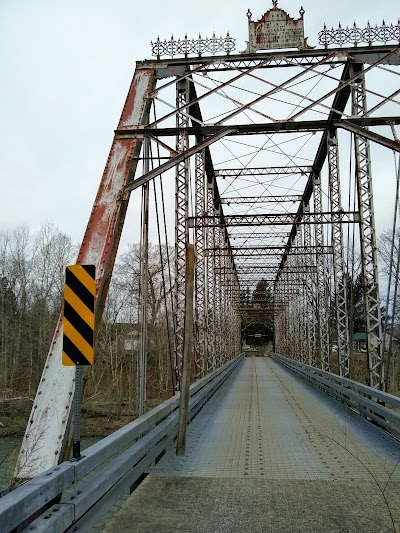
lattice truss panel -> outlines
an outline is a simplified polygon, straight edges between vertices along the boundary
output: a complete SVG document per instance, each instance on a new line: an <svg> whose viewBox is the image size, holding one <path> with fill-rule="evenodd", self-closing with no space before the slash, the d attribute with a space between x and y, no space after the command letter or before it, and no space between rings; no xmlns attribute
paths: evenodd
<svg viewBox="0 0 400 533"><path fill-rule="evenodd" d="M355 275L353 264L357 255L363 255L362 272L373 280L372 288L365 293L368 339L369 380L378 387L383 375L381 351L377 348L379 313L377 279L377 259L373 255L374 217L370 173L370 141L389 149L394 147L399 104L397 48L387 46L369 49L291 53L260 54L251 58L236 56L215 59L169 60L157 63L159 81L152 96L157 118L138 133L149 134L166 162L162 180L168 180L173 171L168 162L176 161L176 277L175 284L176 320L176 370L179 380L184 311L184 241L191 240L196 243L197 265L196 271L195 374L198 378L227 360L239 349L240 335L236 328L255 324L275 330L275 349L309 364L349 376L352 346L348 304L349 287ZM384 73L389 81L384 88L377 82ZM178 159L183 151L188 157Z"/></svg>
<svg viewBox="0 0 400 533"><path fill-rule="evenodd" d="M396 47L382 46L372 50L312 51L304 53L260 54L251 58L236 56L215 59L169 60L157 63L159 82L151 96L157 118L138 133L151 136L161 158L152 167L176 161L163 175L163 181L170 180L175 165L176 185L176 266L175 270L176 334L176 369L178 380L184 329L184 249L187 238L196 243L197 259L196 278L195 373L198 378L228 360L240 347L239 322L242 329L253 323L275 330L275 349L300 360L349 377L352 329L348 306L349 284L353 282L355 256L362 254L362 273L367 277L365 297L370 383L379 387L383 375L382 352L379 348L379 299L376 253L374 257L375 222L372 201L371 141L387 148L386 158L394 145L399 103L398 51ZM389 82L383 87L377 82L383 74ZM185 152L188 157L179 159L179 154ZM130 134L122 130L119 135Z"/></svg>
<svg viewBox="0 0 400 533"><path fill-rule="evenodd" d="M393 168L393 150L399 151L400 59L398 46L385 45L334 50L324 49L161 60L138 63L78 259L98 266L98 315L102 310L130 195L148 182L150 197L150 236L156 219L161 222L163 237L176 251L171 260L173 280L166 292L171 316L175 376L179 386L185 331L185 250L187 242L195 243L196 252L193 378L200 378L236 355L241 349L242 330L251 325L259 328L260 336L274 329L274 349L282 354L345 375L351 375L351 312L346 294L357 273L355 257L360 256L364 281L364 301L367 341L368 380L374 387L382 386L384 374L374 206L372 187L374 170L381 180L382 168ZM39 389L26 450L33 453L39 436L45 432L50 466L61 452L74 385L71 375L57 382L59 403L51 419L58 420L47 436L47 406L52 391ZM60 327L58 328L43 378L47 385L61 371L55 360L61 360ZM149 139L147 162L144 166L143 139ZM132 204L139 225L141 206Z"/></svg>

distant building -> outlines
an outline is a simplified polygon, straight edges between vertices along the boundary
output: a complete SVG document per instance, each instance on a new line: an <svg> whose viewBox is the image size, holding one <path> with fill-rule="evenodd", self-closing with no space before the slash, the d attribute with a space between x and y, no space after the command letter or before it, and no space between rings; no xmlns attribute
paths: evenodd
<svg viewBox="0 0 400 533"><path fill-rule="evenodd" d="M367 347L367 338L365 332L355 332L353 336L353 346L356 350L361 351L366 351ZM385 334L384 346L385 352L389 349L391 337L389 334ZM399 339L393 337L393 348L395 352L398 351L399 345Z"/></svg>
<svg viewBox="0 0 400 533"><path fill-rule="evenodd" d="M137 351L139 347L140 334L138 330L127 332L124 339L124 350L127 351Z"/></svg>
<svg viewBox="0 0 400 533"><path fill-rule="evenodd" d="M366 351L367 342L366 333L364 332L355 332L353 335L353 347L358 351Z"/></svg>

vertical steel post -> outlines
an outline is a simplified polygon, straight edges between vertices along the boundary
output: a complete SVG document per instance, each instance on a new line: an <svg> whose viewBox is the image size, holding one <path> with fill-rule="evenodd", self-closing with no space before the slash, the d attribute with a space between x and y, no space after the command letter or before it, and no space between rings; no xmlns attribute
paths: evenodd
<svg viewBox="0 0 400 533"><path fill-rule="evenodd" d="M342 208L340 182L339 154L337 132L329 132L328 139L329 188L330 190L330 204L332 215L332 227L333 264L334 274L336 327L338 352L339 374L344 377L349 378L350 372L349 337L349 329L347 305L347 292L346 271L343 253L343 235L341 217L342 219Z"/></svg>
<svg viewBox="0 0 400 533"><path fill-rule="evenodd" d="M208 309L206 275L206 260L204 250L206 246L207 232L205 227L196 227L195 232L196 261L195 284L195 306L196 310L195 319L195 375L198 380L206 374L207 344L207 325L206 320ZM206 178L204 156L204 151L199 151L195 157L195 212L196 216L203 216L206 209Z"/></svg>
<svg viewBox="0 0 400 533"><path fill-rule="evenodd" d="M285 328L285 316L283 310L283 272L280 276L279 281L274 287L274 322L275 348L278 353L284 355L285 351L284 326ZM276 315L277 321L275 318Z"/></svg>
<svg viewBox="0 0 400 533"><path fill-rule="evenodd" d="M290 329L290 298L289 279L288 274L285 269L281 275L282 288L281 289L280 296L284 304L284 310L283 319L281 325L282 339L281 343L282 349L282 354L289 357L291 354L291 350L289 340L291 334Z"/></svg>
<svg viewBox="0 0 400 533"><path fill-rule="evenodd" d="M75 368L75 389L74 398L73 421L73 460L78 461L81 457L81 443L80 439L81 427L81 412L82 390L83 373L84 369L80 366L78 364Z"/></svg>
<svg viewBox="0 0 400 533"><path fill-rule="evenodd" d="M314 270L315 264L314 255L311 253L305 255L305 260L304 265L306 268L306 272L304 276L304 281L306 289L306 297L305 301L307 320L307 363L311 366L316 366L316 313L315 290L315 275ZM311 224L304 224L304 245L306 251L312 246ZM309 205L304 207L304 212L309 213L310 209Z"/></svg>
<svg viewBox="0 0 400 533"><path fill-rule="evenodd" d="M232 305L233 321L232 325L233 329L232 335L233 339L233 357L240 353L242 348L241 339L242 334L241 331L241 327L240 304L238 303L240 300L240 287L237 274L235 270L234 265L233 258L231 258L232 264L232 279L234 279L234 288L232 294L233 301Z"/></svg>
<svg viewBox="0 0 400 533"><path fill-rule="evenodd" d="M360 232L364 302L366 329L369 385L375 388L384 389L385 380L383 362L382 326L380 305L375 224L372 179L369 140L359 135L354 135L355 145L356 174L360 220ZM352 87L352 115L358 117L368 115L365 85L365 77L362 64L353 64L352 69L352 76L359 75Z"/></svg>
<svg viewBox="0 0 400 533"><path fill-rule="evenodd" d="M216 369L216 357L215 334L215 314L214 295L216 290L215 267L215 254L213 252L206 257L207 279L207 367L206 371L208 373ZM207 212L210 216L215 214L214 193L214 188L215 184L213 179L208 178L207 183ZM206 228L207 247L211 248L215 248L215 239L216 229L210 226Z"/></svg>
<svg viewBox="0 0 400 533"><path fill-rule="evenodd" d="M241 312L240 307L235 307L235 325L236 337L235 335L236 342L236 346L235 355L240 352L241 352L242 348L242 331L241 333L242 325L242 316ZM237 274L235 271L235 290L234 297L237 303L240 299L240 286Z"/></svg>
<svg viewBox="0 0 400 533"><path fill-rule="evenodd" d="M229 273L230 287L228 301L228 312L229 316L228 329L227 336L228 334L229 348L229 359L232 359L237 353L237 341L236 343L237 334L236 330L237 324L235 308L233 302L237 297L237 286L236 288L237 281L235 277L234 264L232 255L230 256L228 261L229 265Z"/></svg>
<svg viewBox="0 0 400 533"><path fill-rule="evenodd" d="M296 254L293 258L293 265L294 273L292 276L295 287L296 295L295 301L296 303L296 322L298 326L298 342L296 358L302 363L306 363L306 337L307 333L306 322L305 304L304 300L305 294L305 288L303 282L303 276L300 272L300 270L304 264L304 256L300 254ZM301 247L303 243L303 230L302 226L298 226L294 245Z"/></svg>
<svg viewBox="0 0 400 533"><path fill-rule="evenodd" d="M221 230L221 235L223 255L222 262L222 275L221 308L221 353L222 363L226 363L228 359L229 342L228 337L228 296L230 280L229 275L229 269L228 265L229 257L227 253L228 251L226 230Z"/></svg>
<svg viewBox="0 0 400 533"><path fill-rule="evenodd" d="M283 355L285 351L284 346L284 338L283 334L284 324L283 296L282 294L283 288L283 272L279 277L277 282L275 282L274 287L273 301L274 307L274 351Z"/></svg>
<svg viewBox="0 0 400 533"><path fill-rule="evenodd" d="M221 366L223 361L222 354L222 279L222 257L221 252L223 252L222 245L222 238L220 229L218 226L215 230L215 250L213 253L215 269L214 274L215 278L214 287L214 317L215 322L214 329L214 342L215 346L217 367ZM217 214L220 215L220 210Z"/></svg>
<svg viewBox="0 0 400 533"><path fill-rule="evenodd" d="M176 193L175 216L175 351L176 349L175 358L176 386L179 390L180 378L180 373L182 365L183 354L184 332L185 304L185 286L186 244L189 240L188 219L189 165L188 158L176 165ZM189 139L187 131L189 124L189 117L184 107L187 103L189 98L189 81L185 78L177 80L176 91L176 105L177 109L182 109L176 116L176 121L179 132L176 139L176 149L177 153L186 151L189 146Z"/></svg>
<svg viewBox="0 0 400 533"><path fill-rule="evenodd" d="M322 192L320 175L315 175L313 181L315 221L315 242L317 247L316 251L317 273L317 306L319 350L320 352L320 365L323 370L330 371L330 357L329 334L329 303L328 305L329 296L327 288L327 274L326 270L325 257L321 249L324 245L324 233L321 214L322 212Z"/></svg>
<svg viewBox="0 0 400 533"><path fill-rule="evenodd" d="M139 417L145 413L146 397L147 352L148 314L148 263L149 233L149 187L146 183L142 188L142 223L141 246L141 256L140 260L141 270L140 311L140 339L138 359L137 413ZM149 139L144 139L144 173L149 172L150 143Z"/></svg>
<svg viewBox="0 0 400 533"><path fill-rule="evenodd" d="M189 403L190 374L191 370L191 361L193 349L193 340L194 322L193 318L194 310L194 267L195 259L194 246L188 243L186 249L185 304L185 318L184 341L184 346L182 362L180 396L180 403L177 442L176 454L179 456L185 455L186 451L186 437L188 421Z"/></svg>
<svg viewBox="0 0 400 533"><path fill-rule="evenodd" d="M125 191L128 180L135 176L142 144L142 136L135 136L135 130L145 124L152 101L152 92L155 86L155 68L138 68L135 72L117 129L128 128L133 133L128 140L115 136L93 206L77 260L77 264L95 264L97 295L95 312L96 324L100 323L127 209L130 196ZM54 466L64 459L63 454L68 436L68 430L75 386L73 369L62 365L62 312L56 327L32 409L14 475L16 479L26 479L31 478Z"/></svg>
<svg viewBox="0 0 400 533"><path fill-rule="evenodd" d="M297 276L295 270L297 266L298 256L290 254L287 262L289 266L289 291L291 296L290 301L290 334L288 339L290 343L290 356L296 360L300 360L301 348L301 322L299 310L299 297L297 289L296 290ZM298 236L298 232L292 242L293 246L297 246Z"/></svg>
<svg viewBox="0 0 400 533"><path fill-rule="evenodd" d="M307 264L307 253L298 256L297 265L298 270L297 279L300 286L299 297L299 317L301 325L301 350L300 357L302 363L306 364L308 363L309 341L308 337L309 331L308 323L307 292L308 289L305 268ZM303 224L299 229L298 246L303 247L304 245L304 235L305 227Z"/></svg>

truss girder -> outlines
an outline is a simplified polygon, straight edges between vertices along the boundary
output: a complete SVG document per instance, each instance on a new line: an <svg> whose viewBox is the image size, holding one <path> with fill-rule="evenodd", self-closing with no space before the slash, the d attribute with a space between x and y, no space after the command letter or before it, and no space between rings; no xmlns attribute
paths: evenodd
<svg viewBox="0 0 400 533"><path fill-rule="evenodd" d="M327 272L324 254L316 253L317 277L317 313L318 335L320 358L320 365L323 370L330 371L329 314L329 293L327 285ZM314 181L313 185L314 191L314 209L316 217L315 232L315 243L318 248L324 246L324 231L322 223L322 200L321 179L319 175L314 177Z"/></svg>
<svg viewBox="0 0 400 533"><path fill-rule="evenodd" d="M175 300L174 318L175 322L175 368L177 389L179 390L184 346L185 316L186 245L189 241L189 232L187 223L189 212L188 207L189 197L189 159L181 157L175 167L175 288L174 292ZM189 124L189 118L186 113L182 112L176 114L176 120L177 128L179 132L176 138L176 152L180 154L187 151L189 147L189 138L185 130ZM178 109L183 106L188 102L189 96L189 88L187 80L179 80L176 85L176 103Z"/></svg>
<svg viewBox="0 0 400 533"><path fill-rule="evenodd" d="M370 46L345 47L333 48L328 50L319 48L310 50L287 50L283 51L277 50L260 52L255 55L239 54L233 54L223 57L207 56L197 57L169 59L160 62L152 60L143 61L138 65L159 69L159 77L176 75L176 71L184 65L189 64L198 69L198 72L225 71L233 70L238 72L255 67L259 69L311 65L321 62L321 58L330 64L343 64L344 57L352 61L367 62L376 61L377 57L382 59L385 64L398 64L387 55L398 46L394 45L375 45L372 51ZM159 67L164 63L167 73Z"/></svg>
<svg viewBox="0 0 400 533"><path fill-rule="evenodd" d="M283 249L274 247L270 248L265 247L260 249L256 248L246 248L233 250L233 254L235 258L247 257L252 258L275 257L282 257ZM292 249L287 257L298 255L302 255L305 253L312 253L320 255L333 253L332 247L328 246L320 246L310 250L303 247L296 247ZM217 250L209 250L208 252L209 256L220 257L226 255L231 255L231 252L223 249L219 249ZM216 269L219 269L218 265ZM292 266L289 270L293 268Z"/></svg>
<svg viewBox="0 0 400 533"><path fill-rule="evenodd" d="M303 214L299 221L297 213L275 214L239 215L225 215L221 221L221 217L215 216L189 217L189 227L204 226L226 227L231 226L259 226L266 225L270 226L283 225L287 226L295 223L296 225L303 224L331 224L331 212L320 212L317 223L315 213L311 213ZM359 221L359 212L340 212L340 223L353 223Z"/></svg>
<svg viewBox="0 0 400 533"><path fill-rule="evenodd" d="M251 233L238 233L230 232L230 239L234 240L239 239L255 239L260 240L272 238L286 238L290 235L286 232L281 232L277 231L274 231L262 233L257 232Z"/></svg>
<svg viewBox="0 0 400 533"><path fill-rule="evenodd" d="M223 265L223 255L229 253L223 250L224 254L215 254L214 259L214 268L216 269L214 272L215 277L214 288L214 308L215 312L214 323L215 344L217 367L221 366L223 364L222 345L223 329L222 325L223 315L223 301L221 277L217 272ZM215 246L222 248L223 244L221 230L220 228L215 228Z"/></svg>
<svg viewBox="0 0 400 533"><path fill-rule="evenodd" d="M332 213L332 223L331 230L332 234L333 256L334 286L337 341L337 349L340 375L347 378L350 378L350 357L349 334L349 326L347 306L347 272L343 254L343 238L342 225L340 222L340 210L342 209L340 175L339 156L338 140L336 132L331 132L328 138L328 157L330 201Z"/></svg>
<svg viewBox="0 0 400 533"><path fill-rule="evenodd" d="M360 216L360 231L364 300L367 340L367 349L369 380L369 386L384 390L384 382L382 330L379 291L377 253L373 193L369 140L362 136L355 135L356 178ZM353 68L359 76L352 88L352 111L355 116L364 116L368 113L366 97L365 78L362 65L356 64Z"/></svg>
<svg viewBox="0 0 400 533"><path fill-rule="evenodd" d="M305 307L307 326L306 336L307 342L307 358L306 363L312 366L316 366L316 346L317 342L316 333L316 300L315 296L316 282L316 276L315 257L311 254L304 254L304 262L299 273L302 274L306 292L305 303ZM307 224L303 226L304 235L303 233L304 240L303 242L305 249L309 249L312 245L312 231L311 226Z"/></svg>
<svg viewBox="0 0 400 533"><path fill-rule="evenodd" d="M77 260L77 264L94 264L96 268L96 279L97 295L95 312L96 324L100 322L107 295L111 275L124 222L129 199L124 193L128 180L135 172L142 145L142 138L120 139L114 137L111 149L89 219ZM68 429L74 394L74 368L62 366L62 313L59 318L29 419L15 471L15 478L20 479L30 478L56 465L61 460ZM155 85L154 71L150 68L138 68L135 72L121 116L118 127L135 129L145 125L143 121L148 114L152 102L150 95Z"/></svg>
<svg viewBox="0 0 400 533"><path fill-rule="evenodd" d="M208 309L207 286L207 270L206 259L204 251L207 247L207 232L206 228L196 228L195 233L196 264L195 273L195 305L196 309L195 318L195 332L196 336L195 349L195 373L196 379L200 379L206 375L207 345L207 319ZM205 168L204 151L196 153L195 160L195 210L196 216L200 215L206 211L206 196L207 182Z"/></svg>
<svg viewBox="0 0 400 533"><path fill-rule="evenodd" d="M275 196L271 195L271 196L245 197L225 197L221 198L221 203L229 205L231 204L235 205L244 204L249 205L261 203L294 203L302 200L302 196L298 195Z"/></svg>
<svg viewBox="0 0 400 533"><path fill-rule="evenodd" d="M251 55L241 54L215 58L185 58L139 63L122 113L77 262L96 264L97 270L96 321L101 317L131 191L168 172L175 172L175 282L173 304L175 339L175 373L179 384L183 352L185 304L185 248L191 234L195 236L197 259L195 307L195 377L199 378L220 366L237 352L240 346L241 318L252 317L255 321L273 317L277 352L332 371L330 355L331 281L326 254L333 254L333 279L341 375L347 376L349 370L345 271L343 257L343 224L360 223L361 246L370 385L384 388L382 331L380 311L369 140L399 152L399 143L369 130L374 127L400 124L400 116L376 116L376 111L385 103L398 104L392 98L374 94L380 100L373 109L374 117L367 110L363 63L367 72L378 65L399 65L398 45L324 50L276 51ZM61 321L60 317L35 401L17 467L17 477L29 477L56 464L61 457L74 393L73 374L69 368L61 368ZM320 143L313 164L297 166L293 156L287 166L214 169L210 146L229 136L229 142L241 143L234 136L284 134L296 140L306 136L301 133L320 132ZM338 152L331 132L338 128L354 134L359 212L341 210ZM268 116L263 101L280 91L292 97L294 112L281 118ZM307 182L301 195L295 187L286 187L287 196L266 195L272 179L257 179L266 176L279 176L282 180L291 175ZM319 76L335 86L316 97L292 90L305 73L304 82ZM240 289L256 286L261 279L274 289L269 301L250 306ZM198 104L212 95L225 97L230 104L216 117L204 121ZM294 74L278 86L256 72L277 67L295 67ZM157 158L140 152L144 139L164 152L155 165L145 165L143 176L135 176L138 162ZM242 183L229 191L248 191L249 197L220 197L216 177L228 178L228 183L237 179ZM235 100L225 89L242 89L231 82L244 79L255 80L256 92ZM320 176L327 157L329 161L329 194L331 205L324 212ZM295 213L274 213L275 205L256 210L262 203L296 202ZM190 161L195 161L194 217L189 217ZM245 215L225 215L222 207L227 204L246 204L252 206ZM230 247L230 238L266 242L272 246ZM152 103L161 103L161 114L149 125L147 117ZM209 88L207 78L197 75L213 72L228 72ZM176 98L172 104L163 100L162 89L169 93L176 87ZM240 231L240 227L269 225L265 232ZM249 111L259 115L251 125L240 119ZM260 195L247 189L249 184L266 185ZM344 65L340 81L329 67ZM240 114L237 124L226 126L222 124ZM350 94L352 98L351 116L345 111ZM324 230L327 223L331 232L332 247ZM284 247L273 245L283 238L288 239ZM312 120L297 120L309 111ZM227 228L236 226L238 230L230 236ZM168 137L176 138L175 147L171 148ZM317 113L325 114L324 120L316 120ZM314 212L309 212L313 194ZM312 159L299 158L304 164ZM258 89L264 82L270 87ZM202 93L196 95L196 84ZM284 99L281 104L293 105ZM295 97L302 101L296 106Z"/></svg>
<svg viewBox="0 0 400 533"><path fill-rule="evenodd" d="M385 126L391 123L396 125L400 124L400 117L394 116L387 116L383 117L370 117L352 118L350 121L345 119L338 121L332 119L324 120L294 121L280 122L269 122L249 125L237 124L228 127L220 125L205 125L185 128L185 134L195 136L200 135L210 139L209 145L226 136L249 135L262 135L281 134L301 132L324 132L332 128L342 128L350 130L355 126L365 128L377 126ZM129 130L117 130L118 138L124 139L129 139L135 136L150 135L160 137L167 137L176 136L179 132L179 127L170 127L172 128L148 129L141 129L134 133ZM373 136L367 133L366 135L376 142L385 146L389 146L397 151L399 147L389 139L381 136ZM163 172L175 164L173 157L171 161L163 164L159 173ZM152 171L149 178L145 175L142 180L154 178L154 172ZM196 150L194 146L190 153L192 156ZM130 183L128 189L132 186Z"/></svg>
<svg viewBox="0 0 400 533"><path fill-rule="evenodd" d="M327 144L328 132L325 130L322 136L314 161L312 171L309 175L307 183L304 190L303 197L297 212L297 217L293 224L287 244L287 251L289 251L298 229L298 221L300 221L309 207L311 197L314 191L314 181L316 177L319 177L327 156ZM340 120L350 97L350 88L347 82L350 78L350 68L348 63L344 66L339 85L339 89L335 94L331 110L328 117L330 123L335 120ZM319 205L318 212L318 225L322 223L320 213L322 213L322 200L316 199ZM282 259L280 269L281 271L284 267L284 262ZM317 194L322 194L321 191L317 191Z"/></svg>
<svg viewBox="0 0 400 533"><path fill-rule="evenodd" d="M236 270L238 276L245 274L247 276L253 276L257 275L259 279L264 279L264 276L267 275L271 277L274 281L276 276L277 270L277 266L271 268L260 266L262 267L250 267L252 266L244 268L238 267ZM305 267L301 268L293 269L287 272L294 274L294 273L301 274L309 274L316 269L312 270L312 267ZM264 275L260 278L259 274Z"/></svg>
<svg viewBox="0 0 400 533"><path fill-rule="evenodd" d="M246 167L242 169L221 169L215 170L215 175L223 177L232 177L237 178L243 176L258 176L273 175L277 176L281 175L302 174L307 174L312 171L312 167L308 166L287 166L283 167L273 167L259 168L261 167L254 168L250 167Z"/></svg>
<svg viewBox="0 0 400 533"><path fill-rule="evenodd" d="M206 256L207 282L207 312L206 316L207 326L207 374L217 368L216 351L215 311L215 306L214 297L216 290L216 283L215 256ZM207 195L207 212L214 213L215 206L214 208L215 185L214 180L208 180L206 193ZM209 245L215 246L215 237L216 229L212 227L206 227L206 238Z"/></svg>

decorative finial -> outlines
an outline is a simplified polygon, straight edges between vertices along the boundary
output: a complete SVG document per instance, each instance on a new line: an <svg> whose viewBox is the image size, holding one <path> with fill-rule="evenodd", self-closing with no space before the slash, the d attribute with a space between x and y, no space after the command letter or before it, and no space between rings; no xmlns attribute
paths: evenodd
<svg viewBox="0 0 400 533"><path fill-rule="evenodd" d="M277 9L278 0L272 0L273 8L273 9Z"/></svg>
<svg viewBox="0 0 400 533"><path fill-rule="evenodd" d="M301 17L302 19L305 13L305 11L302 5L301 8L299 12L299 13Z"/></svg>
<svg viewBox="0 0 400 533"><path fill-rule="evenodd" d="M250 9L248 9L247 16L249 20L250 21L252 17L252 11L251 13Z"/></svg>

